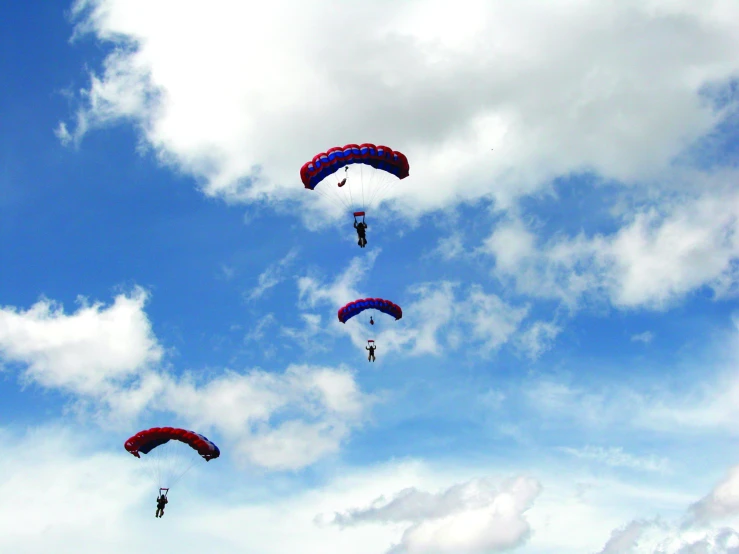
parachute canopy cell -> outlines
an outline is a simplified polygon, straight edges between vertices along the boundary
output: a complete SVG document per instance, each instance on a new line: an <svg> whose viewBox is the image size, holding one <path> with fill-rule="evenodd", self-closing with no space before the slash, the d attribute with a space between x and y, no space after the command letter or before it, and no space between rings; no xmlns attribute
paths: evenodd
<svg viewBox="0 0 739 554"><path fill-rule="evenodd" d="M301 180L306 188L313 190L317 184L329 175L346 166L353 164L364 164L389 173L401 180L409 176L409 164L405 155L386 146L365 143L360 145L354 144L349 144L342 147L334 147L313 157L311 161L306 162L300 170Z"/></svg>
<svg viewBox="0 0 739 554"><path fill-rule="evenodd" d="M368 298L364 299L358 300L349 303L338 310L338 319L343 323L365 310L370 309L374 309L392 316L397 320L402 319L402 309L396 304L388 300L377 298Z"/></svg>
<svg viewBox="0 0 739 554"><path fill-rule="evenodd" d="M142 431L129 438L124 445L127 451L138 458L140 458L140 453L147 454L157 447L162 445L172 440L177 440L191 447L201 456L207 461L220 457L220 450L216 445L204 436L189 430L169 427L158 427Z"/></svg>

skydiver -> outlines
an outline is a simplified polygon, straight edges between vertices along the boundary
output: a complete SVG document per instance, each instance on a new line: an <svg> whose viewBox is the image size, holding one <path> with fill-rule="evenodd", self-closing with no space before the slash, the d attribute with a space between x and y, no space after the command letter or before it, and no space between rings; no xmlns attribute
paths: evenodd
<svg viewBox="0 0 739 554"><path fill-rule="evenodd" d="M374 353L377 347L373 344L365 347L369 352L368 357L368 361L370 361L374 362L375 360L375 355Z"/></svg>
<svg viewBox="0 0 739 554"><path fill-rule="evenodd" d="M369 323L372 325L374 325L373 317L371 315Z"/></svg>
<svg viewBox="0 0 739 554"><path fill-rule="evenodd" d="M160 488L160 493L157 499L157 508L155 517L160 518L163 516L165 506L168 502L167 497L165 492L163 495Z"/></svg>
<svg viewBox="0 0 739 554"><path fill-rule="evenodd" d="M368 226L365 221L364 216L362 216L362 221L358 223L355 215L354 222L354 226L357 231L358 237L358 245L362 248L366 247L367 242L365 234Z"/></svg>
<svg viewBox="0 0 739 554"><path fill-rule="evenodd" d="M347 175L348 167L345 167L345 176L338 184L338 186L339 188L343 187L346 183L347 179Z"/></svg>

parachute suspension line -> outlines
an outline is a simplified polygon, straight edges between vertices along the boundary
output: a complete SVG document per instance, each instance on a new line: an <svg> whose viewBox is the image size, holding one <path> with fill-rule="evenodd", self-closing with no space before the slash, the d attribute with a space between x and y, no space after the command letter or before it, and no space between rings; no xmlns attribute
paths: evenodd
<svg viewBox="0 0 739 554"><path fill-rule="evenodd" d="M350 186L347 188L349 189L350 205L349 209L350 211L354 211L353 208L355 205L353 198L352 192L352 188L351 183Z"/></svg>
<svg viewBox="0 0 739 554"><path fill-rule="evenodd" d="M366 209L370 209L372 207L373 199L377 193L377 186L376 184L378 180L382 180L386 173L378 171L369 171L368 184L368 190L369 198L366 200L365 205Z"/></svg>
<svg viewBox="0 0 739 554"><path fill-rule="evenodd" d="M389 189L397 182L394 177L387 177L382 184L378 186L376 191L372 198L371 202L374 202L377 198L382 198L386 191Z"/></svg>
<svg viewBox="0 0 739 554"><path fill-rule="evenodd" d="M390 182L393 177L388 174L384 172L374 172L373 175L372 189L373 193L370 199L369 204L373 204L378 197L382 188L383 184Z"/></svg>
<svg viewBox="0 0 739 554"><path fill-rule="evenodd" d="M154 462L158 471L157 482L158 487L170 486L165 481L168 475L173 473L174 464L172 460L174 447L172 439L170 441L163 445L152 451L157 458L155 458ZM160 448L161 450L157 452Z"/></svg>
<svg viewBox="0 0 739 554"><path fill-rule="evenodd" d="M338 200L344 209L351 209L351 205L346 201L346 193L340 192L338 185L340 181L338 174L334 173L331 178L335 183L336 187L330 187L331 191L330 195L334 198ZM319 184L315 187L319 190L323 190L319 188L321 184Z"/></svg>
<svg viewBox="0 0 739 554"><path fill-rule="evenodd" d="M360 164L360 174L361 178L360 179L362 194L362 211L366 211L367 207L365 203L364 190L364 183L363 168L364 164Z"/></svg>
<svg viewBox="0 0 739 554"><path fill-rule="evenodd" d="M344 194L341 193L336 190L331 189L331 192L324 191L323 189L319 188L322 185L317 185L316 189L313 190L319 190L319 193L324 194L327 198L331 198L338 205L343 209L350 209L351 207L347 201Z"/></svg>
<svg viewBox="0 0 739 554"><path fill-rule="evenodd" d="M171 450L171 441L149 452L146 456L151 456L152 458L151 462L153 466L156 478L156 483L158 488L163 487L168 465L168 456Z"/></svg>
<svg viewBox="0 0 739 554"><path fill-rule="evenodd" d="M197 462L196 458L193 458L190 463L187 467L180 475L173 479L172 483L168 486L170 487L174 486L178 481L194 467L196 460Z"/></svg>
<svg viewBox="0 0 739 554"><path fill-rule="evenodd" d="M395 182L395 176L388 175L384 176L380 179L381 182L375 187L373 183L373 193L370 198L368 202L368 209L371 207L376 199L381 198L385 191L389 189Z"/></svg>
<svg viewBox="0 0 739 554"><path fill-rule="evenodd" d="M345 209L349 209L351 208L342 195L334 193L327 193L318 185L312 190L318 193L322 197L332 202L343 211Z"/></svg>

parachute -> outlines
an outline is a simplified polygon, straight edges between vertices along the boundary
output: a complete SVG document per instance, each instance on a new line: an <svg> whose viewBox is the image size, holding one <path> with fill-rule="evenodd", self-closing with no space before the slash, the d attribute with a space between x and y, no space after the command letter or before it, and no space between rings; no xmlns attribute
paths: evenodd
<svg viewBox="0 0 739 554"><path fill-rule="evenodd" d="M127 451L137 458L141 458L141 454L146 455L147 468L153 473L160 489L169 488L173 485L200 459L208 461L220 457L220 450L214 443L202 435L188 430L170 427L156 427L137 433L125 441L124 446Z"/></svg>
<svg viewBox="0 0 739 554"><path fill-rule="evenodd" d="M319 153L303 165L300 171L301 179L306 189L314 190L328 199L353 212L362 213L368 210L373 204L394 183L409 176L409 164L405 155L386 146L365 143L360 145L354 144L331 148L325 152ZM333 174L335 182L320 183ZM343 172L335 173L343 168Z"/></svg>
<svg viewBox="0 0 739 554"><path fill-rule="evenodd" d="M343 323L365 310L370 309L374 309L392 316L397 320L402 319L402 309L396 304L388 300L377 298L365 298L367 299L356 300L339 309L338 314L338 319Z"/></svg>
<svg viewBox="0 0 739 554"><path fill-rule="evenodd" d="M220 456L220 451L217 446L205 437L197 433L183 429L169 427L153 428L142 431L131 437L123 444L128 452L140 459L139 453L147 454L155 448L164 444L172 440L176 440L186 444L196 450L198 454L208 461Z"/></svg>

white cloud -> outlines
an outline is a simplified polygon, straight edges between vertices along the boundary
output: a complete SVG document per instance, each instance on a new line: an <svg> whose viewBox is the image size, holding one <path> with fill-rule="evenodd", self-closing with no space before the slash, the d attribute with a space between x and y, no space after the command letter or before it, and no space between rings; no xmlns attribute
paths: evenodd
<svg viewBox="0 0 739 554"><path fill-rule="evenodd" d="M556 468L539 468L539 482L522 477L494 486L508 469L459 465L443 468L412 460L394 461L371 467L335 467L326 480L308 485L276 476L234 471L227 450L219 460L197 467L173 490L165 518L154 520L155 484L146 478L141 463L124 451L120 441L113 444L88 429L51 427L18 433L0 429L2 444L13 445L13 455L0 458L0 550L11 552L50 552L87 554L101 551L118 554L130 551L128 536L148 536L137 548L143 553L173 551L188 554L205 551L221 554L244 551L272 554L299 551L306 554L378 554L396 546L403 552L488 552L531 534L528 551L554 554L593 553L602 548L612 528L621 528L636 504L646 510L669 510L689 504L684 493L597 479L589 499L574 498L575 485L582 477ZM734 553L736 533L726 529L686 530L656 524L642 534L638 554ZM315 516L338 511L345 518L358 518L349 525L320 525L328 519ZM473 479L484 471L491 479ZM387 491L406 491L386 498ZM100 440L105 440L105 450L100 451Z"/></svg>
<svg viewBox="0 0 739 554"><path fill-rule="evenodd" d="M728 475L706 496L691 506L689 520L696 523L705 523L725 519L730 516L739 516L739 466L735 466L729 470Z"/></svg>
<svg viewBox="0 0 739 554"><path fill-rule="evenodd" d="M159 362L163 355L163 350L153 333L150 323L144 311L147 295L142 289L136 289L130 294L120 294L108 308L101 303L88 304L83 298L78 310L72 314L66 314L61 306L49 300L41 300L24 312L8 307L0 309L0 359L25 365L24 379L51 388L57 388L81 394L91 394L105 389Z"/></svg>
<svg viewBox="0 0 739 554"><path fill-rule="evenodd" d="M535 321L526 328L517 338L517 345L521 351L525 352L531 359L536 359L553 345L554 341L562 330L562 328L553 322Z"/></svg>
<svg viewBox="0 0 739 554"><path fill-rule="evenodd" d="M0 429L2 443L13 446L13 454L0 458L0 552L52 552L61 554L130 553L130 537L144 537L135 548L141 553L172 552L191 554L207 551L216 554L249 551L271 554L294 551L310 554L337 554L349 551L365 554L375 554L391 543L392 531L355 529L350 534L313 525L314 513L332 505L353 502L368 485L358 478L342 483L339 476L313 490L298 486L286 492L279 478L233 471L227 456L195 468L170 492L170 501L163 519L154 519L155 483L147 478L142 463L123 450L123 437L113 443L84 427L71 429L53 426L18 433ZM391 469L369 471L379 481L371 487L379 487L407 477L409 471L394 465Z"/></svg>
<svg viewBox="0 0 739 554"><path fill-rule="evenodd" d="M292 249L281 259L277 262L269 266L264 272L259 275L257 286L250 291L245 296L248 301L253 301L262 297L267 291L286 279L285 271L297 256L297 249Z"/></svg>
<svg viewBox="0 0 739 554"><path fill-rule="evenodd" d="M525 318L529 311L528 307L515 308L503 301L497 295L484 293L480 286L472 286L464 306L459 308L463 313L462 318L469 321L473 336L483 341L486 348L492 350L498 348L508 340L518 328L521 322Z"/></svg>
<svg viewBox="0 0 739 554"><path fill-rule="evenodd" d="M524 224L520 218L512 218L499 224L480 250L495 257L495 274L500 278L514 282L518 291L535 297L556 298L573 307L585 296L608 299L612 305L624 309L644 307L655 309L664 309L679 301L686 295L702 287L711 287L718 296L736 293L737 282L737 260L739 256L739 196L733 184L737 177L724 174L706 180L711 188L697 194L684 194L675 199L662 198L658 205L633 212L624 226L610 236L603 235L554 238L538 246L537 238Z"/></svg>
<svg viewBox="0 0 739 554"><path fill-rule="evenodd" d="M631 335L631 342L641 342L645 344L651 343L654 338L654 334L650 331L646 331L639 334Z"/></svg>
<svg viewBox="0 0 739 554"><path fill-rule="evenodd" d="M682 529L674 524L656 519L651 520L635 520L623 527L613 531L611 538L598 554L736 554L739 550L739 533L731 528L720 528L705 530Z"/></svg>
<svg viewBox="0 0 739 554"><path fill-rule="evenodd" d="M343 324L333 319L329 332L347 334L357 347L363 347L370 336L378 343L378 353L400 350L407 350L411 355L440 354L445 346L457 349L463 340L482 343L482 353L497 350L515 334L528 313L528 307L517 307L504 302L498 295L485 293L481 286L472 284L462 295L455 292L460 288L457 283L440 281L414 285L407 290L417 300L403 303L401 299L393 298L403 309L403 318L394 324L385 325L381 328L372 328L356 317ZM374 252L371 256L353 259L345 271L338 275L331 281L323 281L315 277L302 277L298 279L299 295L304 308L313 308L319 305L329 305L336 309L352 300L369 296L358 289L359 284L373 264L378 254Z"/></svg>
<svg viewBox="0 0 739 554"><path fill-rule="evenodd" d="M635 388L622 384L594 390L571 384L567 379L544 376L535 376L522 388L522 394L529 407L551 423L576 422L581 426L603 429L612 424L627 424L636 428L656 431L670 435L678 433L719 433L731 436L737 434L736 423L739 413L739 375L737 371L737 336L734 330L732 336L722 336L720 342L721 359L710 373L702 372L707 377L701 381L692 380L689 386L670 390L663 387ZM703 359L702 366L707 364Z"/></svg>
<svg viewBox="0 0 739 554"><path fill-rule="evenodd" d="M408 527L404 530L400 544L390 549L391 553L446 553L470 554L510 549L520 545L528 538L530 527L524 515L540 492L541 486L535 479L520 477L503 483L499 490L488 480L476 480L453 486L443 492L435 494L421 491L414 488L406 489L397 494L389 501L379 497L370 508L351 510L347 513L335 515L334 522L343 526L376 521L386 523L409 523Z"/></svg>
<svg viewBox="0 0 739 554"><path fill-rule="evenodd" d="M254 370L243 373L229 371L203 382L197 382L192 375L174 377L158 366L163 354L144 311L147 294L136 288L132 295L119 295L109 308L101 304L83 305L76 313L69 315L50 301L41 301L25 312L9 308L0 309L0 353L3 361L21 365L24 379L50 389L60 389L75 394L72 406L82 416L93 414L102 423L128 429L138 417L155 412L166 412L175 420L204 431L214 429L223 434L246 461L271 469L298 469L336 451L366 416L373 399L361 392L349 369L292 365L283 373Z"/></svg>
<svg viewBox="0 0 739 554"><path fill-rule="evenodd" d="M326 455L335 453L354 429L362 423L373 401L372 397L361 392L351 372L347 370L308 366L290 366L283 374L253 370L245 374L229 371L200 385L187 377L180 379L166 378L160 381L160 388L150 387L152 394L148 401L148 408L153 411L171 412L197 429L215 429L224 436L239 458L251 464L274 470L299 469L314 463ZM131 401L129 390L120 397L121 405Z"/></svg>
<svg viewBox="0 0 739 554"><path fill-rule="evenodd" d="M367 255L353 258L344 271L330 283L321 282L319 278L312 276L298 277L299 298L302 308L312 308L320 304L329 304L337 309L349 302L363 297L355 287L363 280L372 268L377 257L381 253L381 249L374 249Z"/></svg>
<svg viewBox="0 0 739 554"><path fill-rule="evenodd" d="M319 349L325 350L328 348L315 342L315 338L321 334L326 333L322 323L322 316L318 314L305 313L300 315L300 319L305 323L302 329L287 327L282 327L281 334L291 338L300 342L306 349L313 350Z"/></svg>
<svg viewBox="0 0 739 554"><path fill-rule="evenodd" d="M257 322L244 337L244 342L258 341L264 338L265 332L265 328L276 324L276 318L272 313L268 313L259 319Z"/></svg>
<svg viewBox="0 0 739 554"><path fill-rule="evenodd" d="M447 261L461 257L465 252L460 233L454 233L449 236L440 239L433 253L439 256L443 259Z"/></svg>
<svg viewBox="0 0 739 554"><path fill-rule="evenodd" d="M411 161L411 178L389 193L402 199L398 206L409 214L492 195L503 208L519 196L539 189L553 177L587 169L621 181L642 181L660 173L689 143L709 132L721 117L698 94L708 84L732 78L739 67L739 15L733 0L714 1L705 9L668 1L609 3L585 0L563 3L466 1L463 8L443 2L409 1L400 6L389 1L351 5L323 0L298 5L284 0L270 3L213 1L206 8L173 1L152 4L138 0L78 0L75 11L80 20L76 34L88 32L117 46L106 58L101 75L92 75L73 129L58 134L79 139L90 130L121 118L133 120L141 129L142 137L164 160L202 180L206 193L239 200L312 201L299 184L298 168L315 153L336 144L368 139L384 142L405 152ZM172 25L172 11L178 12L178 25Z"/></svg>
<svg viewBox="0 0 739 554"><path fill-rule="evenodd" d="M640 457L624 452L622 448L618 447L607 448L592 446L586 446L582 448L561 447L561 450L573 456L598 462L611 467L622 467L644 471L663 472L667 470L668 463L666 459L653 456L644 457Z"/></svg>
<svg viewBox="0 0 739 554"><path fill-rule="evenodd" d="M4 445L13 445L12 456L3 456L0 463L0 549L9 552L90 552L115 548L118 541L125 541L126 533L119 524L132 515L132 509L142 498L143 479L134 473L124 456L93 450L94 442L80 429L74 430L51 426L46 428L30 429L22 435L3 429L0 433Z"/></svg>
<svg viewBox="0 0 739 554"><path fill-rule="evenodd" d="M229 266L225 264L222 264L221 267L222 278L228 281L229 280L233 279L233 278L236 274L236 270L232 267Z"/></svg>
<svg viewBox="0 0 739 554"><path fill-rule="evenodd" d="M614 531L606 544L599 554L624 554L633 553L638 545L639 540L644 533L653 523L645 521L633 521L622 528Z"/></svg>

